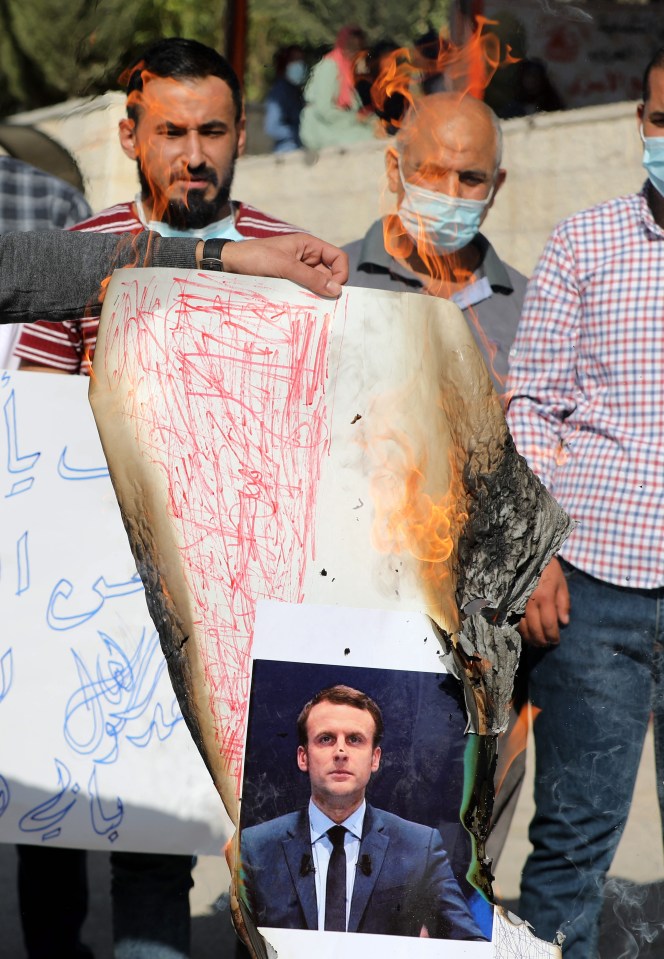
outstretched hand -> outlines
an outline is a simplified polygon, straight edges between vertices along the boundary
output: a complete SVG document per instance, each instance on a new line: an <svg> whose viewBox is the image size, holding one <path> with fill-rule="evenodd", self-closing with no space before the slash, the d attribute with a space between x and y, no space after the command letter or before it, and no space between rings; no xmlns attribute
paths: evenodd
<svg viewBox="0 0 664 959"><path fill-rule="evenodd" d="M348 278L348 260L346 254L336 247L311 235L299 233L282 236L228 243L224 246L222 258L225 272L289 279L321 296L338 297L342 290L342 285Z"/></svg>
<svg viewBox="0 0 664 959"><path fill-rule="evenodd" d="M560 624L565 625L569 622L570 598L566 579L559 561L554 557L544 570L539 583L527 603L525 614L521 620L518 628L524 642L537 647L556 645L560 642Z"/></svg>

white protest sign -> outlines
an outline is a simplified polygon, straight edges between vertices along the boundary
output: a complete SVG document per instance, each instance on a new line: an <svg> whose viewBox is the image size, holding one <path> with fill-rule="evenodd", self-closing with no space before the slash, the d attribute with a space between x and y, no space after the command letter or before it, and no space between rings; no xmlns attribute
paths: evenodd
<svg viewBox="0 0 664 959"><path fill-rule="evenodd" d="M88 378L0 371L0 616L0 842L46 843L74 847L184 853L216 853L233 829L181 716L130 551L87 398Z"/></svg>

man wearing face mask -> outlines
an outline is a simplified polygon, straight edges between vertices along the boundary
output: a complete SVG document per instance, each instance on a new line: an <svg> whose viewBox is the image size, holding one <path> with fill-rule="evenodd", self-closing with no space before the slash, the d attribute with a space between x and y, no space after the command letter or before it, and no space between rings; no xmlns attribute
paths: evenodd
<svg viewBox="0 0 664 959"><path fill-rule="evenodd" d="M352 243L344 248L349 257L349 285L398 292L425 293L454 301L462 309L498 392L504 391L509 351L516 332L527 282L524 276L501 260L489 242L479 231L507 174L500 166L502 138L498 118L484 103L466 95L438 92L421 99L410 110L394 143L386 152L387 184L397 198L397 212L373 223L363 240ZM495 865L508 833L525 770L525 742L511 764L501 744L496 781L500 783L487 850ZM457 870L468 857L467 838L456 823L438 823ZM441 765L439 783L432 771L429 782L430 808L435 809L445 771ZM435 727L437 708L441 726L447 721L442 699L439 707L434 703L422 704ZM513 711L510 729L516 725L520 700ZM430 768L440 765L433 757Z"/></svg>
<svg viewBox="0 0 664 959"><path fill-rule="evenodd" d="M549 940L562 930L564 959L585 959L596 956L604 880L625 827L650 714L654 717L659 805L664 816L662 649L664 597L664 145L664 47L647 64L637 119L648 179L640 192L608 201L568 218L555 228L529 284L523 314L511 356L508 421L519 451L578 525L548 568L528 603L519 631L528 645L530 698L537 710L534 731L536 753L535 814L528 833L534 848L523 871L519 914L533 925L537 937Z"/></svg>
<svg viewBox="0 0 664 959"><path fill-rule="evenodd" d="M273 152L278 153L290 152L302 148L299 132L300 118L304 103L303 88L307 78L308 71L302 48L296 45L291 45L277 50L274 56L276 78L266 97L265 104L264 131L274 142Z"/></svg>
<svg viewBox="0 0 664 959"><path fill-rule="evenodd" d="M507 371L509 349L514 338L525 291L526 278L499 259L491 244L479 231L506 176L501 163L501 132L497 118L485 104L467 95L440 93L427 96L413 106L386 157L388 187L397 196L397 212L374 223L363 239L345 247L350 263L349 285L400 292L420 292L452 300L462 308L497 389L502 392Z"/></svg>

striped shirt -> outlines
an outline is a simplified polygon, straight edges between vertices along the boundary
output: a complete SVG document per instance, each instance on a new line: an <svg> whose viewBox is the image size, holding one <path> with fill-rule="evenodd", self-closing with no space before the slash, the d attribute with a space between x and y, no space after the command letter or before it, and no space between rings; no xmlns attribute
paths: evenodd
<svg viewBox="0 0 664 959"><path fill-rule="evenodd" d="M69 373L90 374L99 322L96 317L84 317L79 320L56 323L41 320L24 327L14 354L26 363L54 368ZM115 205L76 225L73 230L100 233L139 233L145 229L133 202ZM273 218L250 206L242 203L234 203L236 214L235 227L245 238L262 238L297 233L297 227Z"/></svg>
<svg viewBox="0 0 664 959"><path fill-rule="evenodd" d="M647 200L649 185L642 192L606 202L564 220L553 232L529 284L521 320L510 358L508 423L521 453L578 525L560 552L566 560L590 575L612 584L649 589L664 585L664 231L655 222Z"/></svg>

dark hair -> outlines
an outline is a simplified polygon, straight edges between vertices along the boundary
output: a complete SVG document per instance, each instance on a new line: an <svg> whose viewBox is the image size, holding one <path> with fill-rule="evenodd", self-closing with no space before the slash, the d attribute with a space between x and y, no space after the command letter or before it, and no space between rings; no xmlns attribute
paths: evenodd
<svg viewBox="0 0 664 959"><path fill-rule="evenodd" d="M196 41L177 37L173 37L157 41L147 48L137 62L122 74L121 81L126 84L126 92L128 97L127 112L129 118L138 121L138 98L130 96L133 92L142 92L144 84L144 74L162 78L203 79L209 76L216 76L226 83L230 89L235 107L235 122L240 122L243 107L241 90L238 78L229 62L213 49Z"/></svg>
<svg viewBox="0 0 664 959"><path fill-rule="evenodd" d="M644 103L650 98L650 75L653 69L664 69L664 47L660 47L651 58L646 67L644 72L642 84L642 98Z"/></svg>
<svg viewBox="0 0 664 959"><path fill-rule="evenodd" d="M300 713L297 720L298 742L300 746L306 747L308 742L307 723L312 708L322 702L329 702L339 705L348 705L355 708L368 711L374 720L375 728L373 739L373 748L380 744L384 731L384 724L381 710L377 703L366 694L347 685L336 685L320 691L305 704Z"/></svg>

